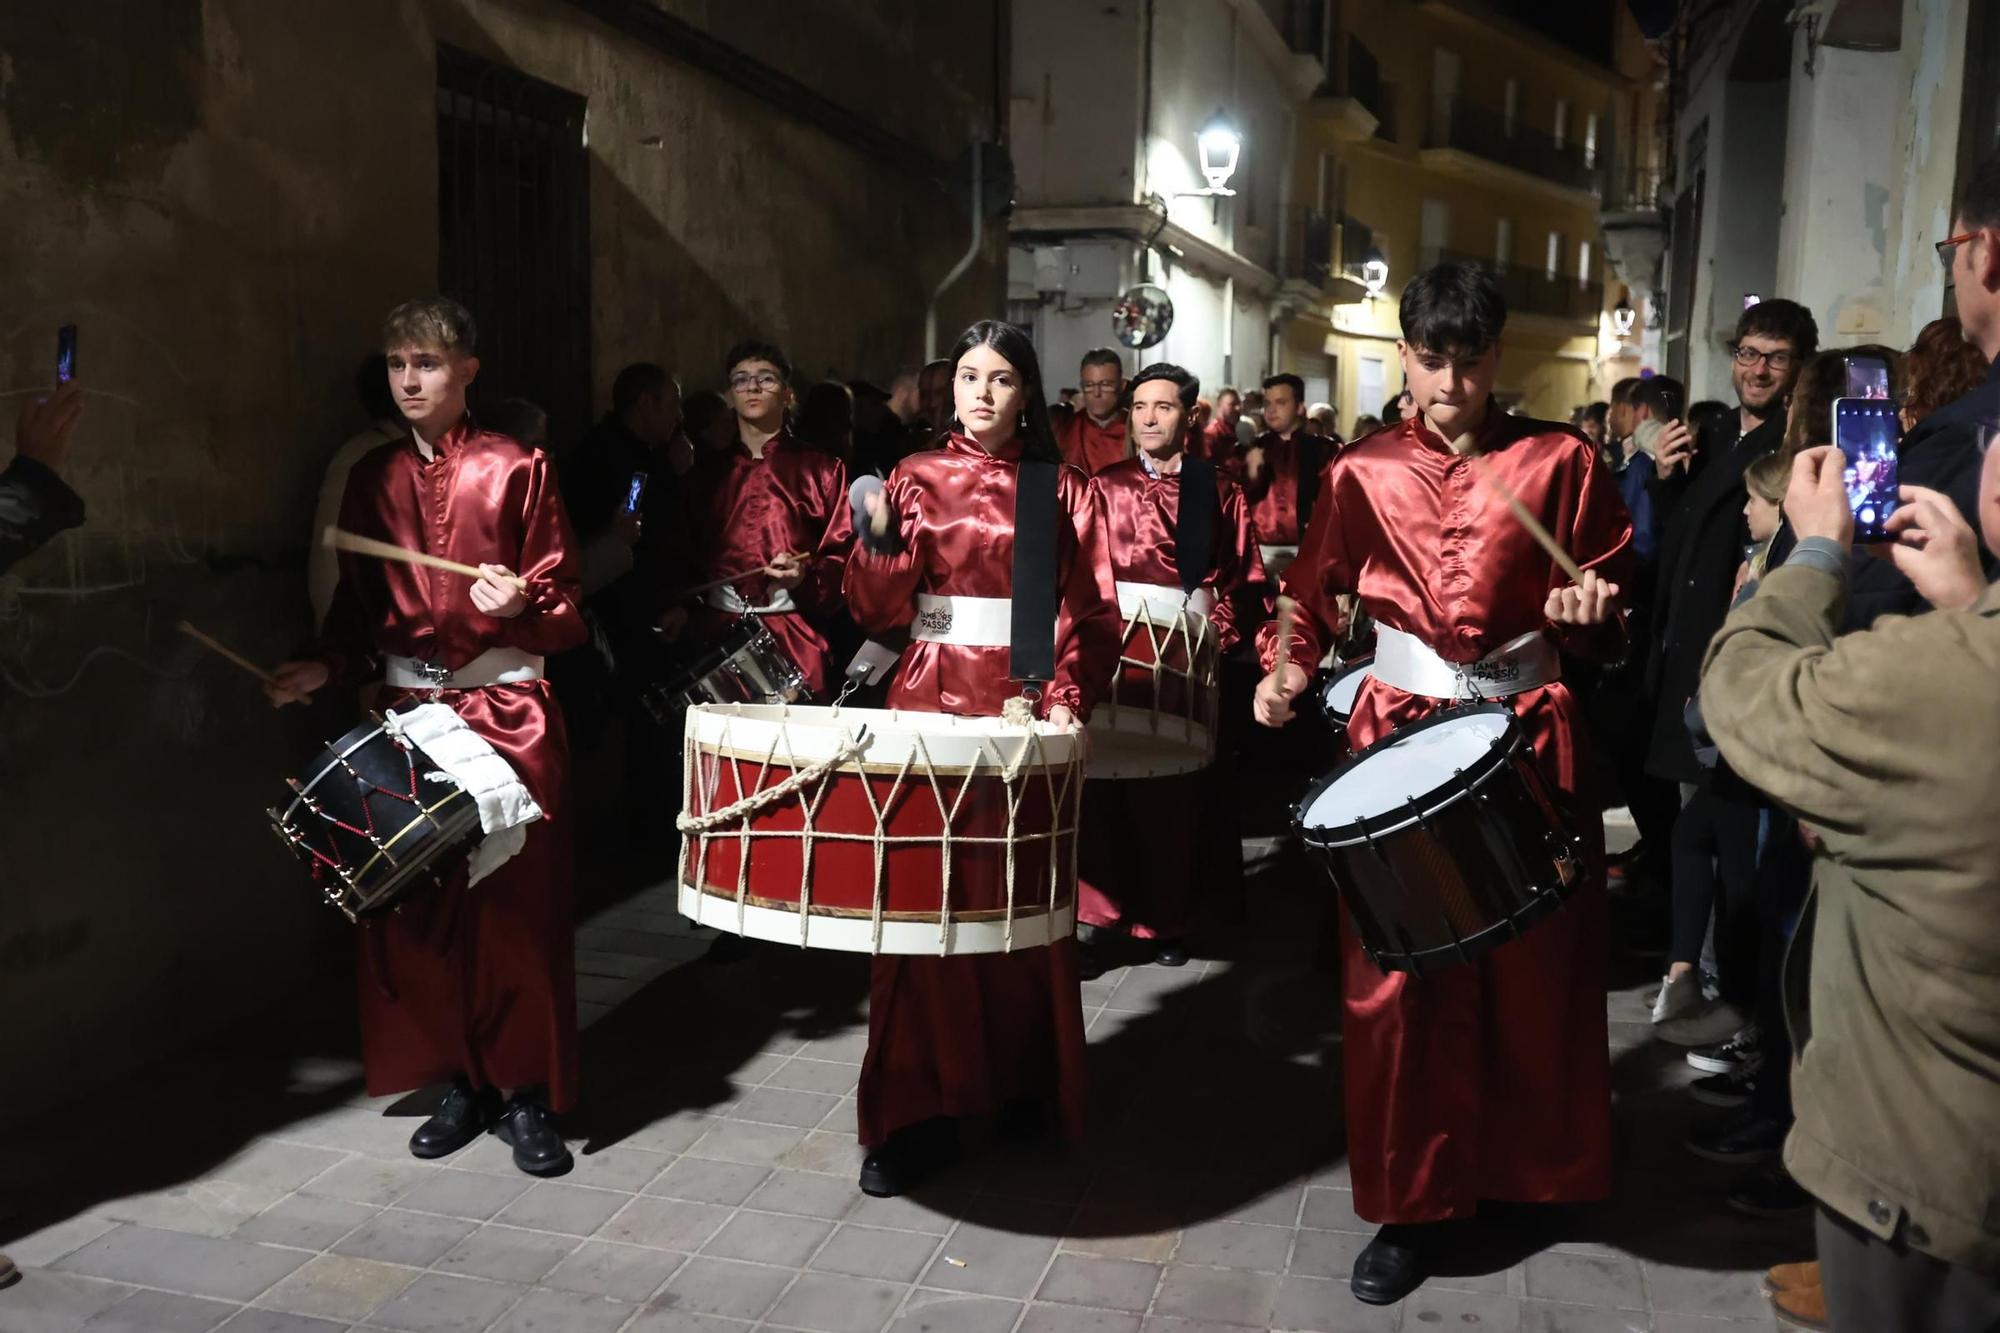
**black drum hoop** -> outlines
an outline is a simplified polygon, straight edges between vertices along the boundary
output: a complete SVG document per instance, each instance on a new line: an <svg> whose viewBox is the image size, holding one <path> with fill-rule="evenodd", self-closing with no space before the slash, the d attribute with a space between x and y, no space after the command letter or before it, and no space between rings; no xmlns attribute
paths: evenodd
<svg viewBox="0 0 2000 1333"><path fill-rule="evenodd" d="M1314 784L1294 806L1291 821L1294 832L1308 846L1331 848L1373 841L1399 829L1415 826L1457 800L1477 793L1507 767L1527 736L1518 714L1507 703L1490 701L1445 707L1416 722L1397 727L1362 750L1341 761L1327 775ZM1404 802L1378 816L1364 816L1340 825L1310 826L1303 821L1315 802L1331 787L1378 752L1420 733L1467 716L1500 715L1508 720L1498 743L1468 768L1457 770L1426 793L1407 794Z"/></svg>

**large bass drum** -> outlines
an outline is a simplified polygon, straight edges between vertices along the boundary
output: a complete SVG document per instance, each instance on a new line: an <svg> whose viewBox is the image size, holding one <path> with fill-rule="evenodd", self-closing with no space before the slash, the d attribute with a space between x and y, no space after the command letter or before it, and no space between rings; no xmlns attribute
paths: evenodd
<svg viewBox="0 0 2000 1333"><path fill-rule="evenodd" d="M1305 847L1332 878L1368 956L1385 971L1425 972L1470 959L1511 939L1556 909L1581 878L1584 866L1579 841L1568 831L1536 767L1520 721L1504 703L1452 707L1391 734L1349 759L1311 789L1295 808L1294 824Z"/></svg>

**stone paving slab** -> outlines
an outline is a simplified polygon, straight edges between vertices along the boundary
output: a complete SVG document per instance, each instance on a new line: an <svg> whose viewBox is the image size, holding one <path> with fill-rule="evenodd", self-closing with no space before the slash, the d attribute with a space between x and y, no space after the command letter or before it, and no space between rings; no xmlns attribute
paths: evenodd
<svg viewBox="0 0 2000 1333"><path fill-rule="evenodd" d="M1345 1280L1372 1227L1355 1215L1339 1138L1338 1032L1333 980L1310 969L1320 901L1315 885L1263 876L1249 922L1187 968L1122 967L1084 986L1094 1076L1092 1139L1070 1150L978 1152L910 1199L869 1200L854 1188L853 1094L865 1041L866 959L765 947L727 968L702 960L711 938L673 916L671 890L650 889L583 924L577 952L586 987L586 1105L567 1127L579 1158L570 1177L537 1183L514 1172L504 1146L489 1138L440 1163L414 1161L403 1147L429 1100L363 1096L351 1055L304 1050L284 1070L285 1097L181 1170L135 1155L97 1162L80 1182L52 1146L40 1197L74 1200L0 1225L24 1278L0 1294L0 1333L142 1330L146 1333L567 1333L1311 1333L1477 1327L1483 1333L1747 1333L1776 1327L1758 1282L1767 1264L1806 1253L1804 1225L1747 1222L1720 1207L1733 1174L1687 1157L1678 1144L1697 1114L1680 1091L1693 1074L1646 1031L1643 977L1607 996L1618 1099L1619 1197L1550 1218L1387 1311L1354 1302ZM231 1080L269 1085L268 1061L237 1048L199 1066L206 1104L228 1104ZM93 1142L88 1122L51 1132ZM325 1009L338 1031L343 996Z"/></svg>

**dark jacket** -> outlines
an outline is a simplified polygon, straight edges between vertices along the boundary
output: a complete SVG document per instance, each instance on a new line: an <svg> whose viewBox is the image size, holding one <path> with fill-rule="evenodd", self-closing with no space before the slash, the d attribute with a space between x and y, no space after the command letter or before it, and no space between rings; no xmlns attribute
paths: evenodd
<svg viewBox="0 0 2000 1333"><path fill-rule="evenodd" d="M1683 709L1697 691L1704 652L1728 613L1736 572L1742 561L1746 541L1744 473L1755 460L1782 445L1783 419L1775 417L1735 440L1703 440L1698 455L1703 465L1692 475L1654 486L1655 509L1668 514L1659 554L1659 570L1654 602L1655 627L1647 671L1648 697L1658 701L1646 765L1648 772L1664 780L1693 784L1705 779L1683 720Z"/></svg>
<svg viewBox="0 0 2000 1333"><path fill-rule="evenodd" d="M61 531L81 525L86 515L83 501L55 472L36 460L18 456L0 476L0 574L6 573L13 565L36 550Z"/></svg>

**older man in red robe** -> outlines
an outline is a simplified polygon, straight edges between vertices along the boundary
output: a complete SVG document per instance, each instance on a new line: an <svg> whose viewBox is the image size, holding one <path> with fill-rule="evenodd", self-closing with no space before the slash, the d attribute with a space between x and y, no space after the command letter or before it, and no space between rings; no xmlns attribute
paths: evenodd
<svg viewBox="0 0 2000 1333"><path fill-rule="evenodd" d="M1213 645L1214 661L1237 644L1247 618L1252 629L1267 616L1263 572L1245 499L1237 486L1187 447L1201 437L1189 411L1200 389L1196 378L1177 365L1158 363L1141 370L1129 385L1130 429L1139 453L1098 473L1091 483L1103 507L1118 604L1126 626L1117 709L1151 719L1155 692L1182 702L1159 717L1170 738L1197 694L1185 680L1153 672L1155 644L1162 663L1189 667L1188 641L1200 635ZM1241 890L1241 850L1220 760L1198 772L1149 778L1094 778L1085 786L1079 864L1079 921L1097 931L1114 930L1154 943L1154 961L1169 967L1187 963L1187 938L1234 907ZM1085 975L1102 972L1109 950L1086 949ZM1119 736L1120 746L1145 745L1147 738ZM1182 519L1190 496L1205 509ZM1211 710L1201 719L1213 729L1217 720Z"/></svg>
<svg viewBox="0 0 2000 1333"><path fill-rule="evenodd" d="M1251 515L1265 569L1272 580L1279 578L1296 553L1304 530L1311 519L1321 469L1333 452L1326 441L1305 428L1303 379L1283 372L1263 381L1265 431L1235 458L1234 472L1251 504Z"/></svg>
<svg viewBox="0 0 2000 1333"><path fill-rule="evenodd" d="M699 640L714 640L748 614L757 615L818 697L824 695L837 672L831 640L842 612L841 584L852 537L845 465L837 456L799 441L789 430L786 415L791 399L791 365L779 347L748 341L732 349L726 359L730 395L738 420L738 444L688 476L691 547L704 567L702 581L738 576L706 593L693 614L691 633Z"/></svg>
<svg viewBox="0 0 2000 1333"><path fill-rule="evenodd" d="M527 825L521 849L470 889L462 866L438 888L413 890L398 908L359 924L359 999L366 1087L375 1096L451 1081L437 1112L411 1137L412 1154L428 1159L454 1152L493 1127L512 1145L516 1166L533 1175L561 1174L572 1160L551 1116L574 1105L577 1081L571 846L566 731L541 667L545 656L583 643L576 553L549 462L540 451L474 427L466 415L466 391L477 372L472 317L453 301L436 298L405 303L390 314L383 331L390 383L410 433L363 456L349 474L340 525L358 534L481 568L481 578L343 553L337 589L320 638L305 659L280 666L268 691L276 704L302 701L327 684L354 685L386 676L389 710L429 700L446 704L510 766L544 817Z"/></svg>
<svg viewBox="0 0 2000 1333"><path fill-rule="evenodd" d="M1385 1226L1356 1259L1351 1290L1364 1302L1390 1304L1416 1289L1440 1241L1435 1222L1472 1215L1482 1201L1563 1202L1604 1198L1611 1182L1602 841L1580 706L1560 679L1558 652L1614 661L1626 646L1613 599L1630 558L1630 519L1593 446L1570 428L1506 416L1491 399L1506 311L1499 289L1480 269L1445 263L1417 275L1402 294L1400 352L1420 414L1359 441L1335 458L1285 590L1298 604L1294 638L1281 648L1273 626L1259 636L1264 662L1277 668L1256 693L1259 722L1281 724L1343 618L1338 597L1352 592L1377 623L1378 651L1347 728L1356 750L1452 704L1435 681L1472 681L1480 695L1504 699L1525 725L1538 766L1584 844L1585 873L1561 910L1473 961L1420 976L1377 969L1342 914L1348 1152L1356 1212ZM1508 508L1511 492L1585 571L1581 586L1571 583Z"/></svg>
<svg viewBox="0 0 2000 1333"><path fill-rule="evenodd" d="M1079 391L1080 409L1061 419L1054 428L1064 461L1083 470L1087 477L1130 456L1125 417L1121 407L1124 382L1120 353L1105 346L1086 352L1079 367Z"/></svg>

